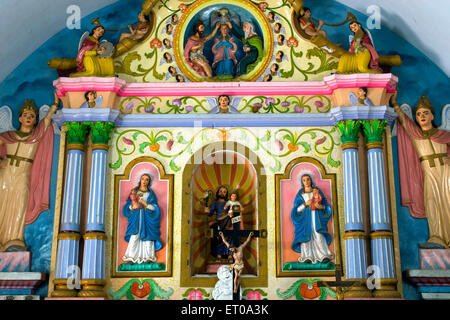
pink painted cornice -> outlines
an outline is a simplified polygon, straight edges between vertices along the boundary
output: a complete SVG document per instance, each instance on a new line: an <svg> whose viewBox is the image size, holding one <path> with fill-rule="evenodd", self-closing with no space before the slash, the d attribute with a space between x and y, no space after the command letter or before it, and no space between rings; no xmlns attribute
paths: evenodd
<svg viewBox="0 0 450 320"><path fill-rule="evenodd" d="M130 96L150 97L157 96L215 96L219 94L225 94L238 96L259 95L269 96L288 95L331 95L334 90L342 88L355 88L359 87L378 88L386 88L388 93L394 93L398 78L392 74L389 73L385 74L363 74L341 75L336 74L325 77L323 81L286 82L198 82L172 83L128 83L124 80L115 77L111 78L84 77L76 78L60 78L52 82L56 89L59 97L65 96L67 92L85 92L90 90L115 92L117 95L125 97Z"/></svg>

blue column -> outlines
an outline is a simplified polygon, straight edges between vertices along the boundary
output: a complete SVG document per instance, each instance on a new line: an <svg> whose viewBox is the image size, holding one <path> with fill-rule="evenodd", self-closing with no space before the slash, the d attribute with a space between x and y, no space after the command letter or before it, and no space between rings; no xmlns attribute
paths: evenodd
<svg viewBox="0 0 450 320"><path fill-rule="evenodd" d="M76 290L67 287L68 279L79 276L79 258L80 222L82 182L83 163L84 151L84 145L79 143L68 144L68 148L66 167L63 204L60 231L58 238L57 263L54 283L55 289L52 294L53 297L71 297L76 296Z"/></svg>
<svg viewBox="0 0 450 320"><path fill-rule="evenodd" d="M371 241L372 263L377 268L379 284L373 293L375 297L392 298L400 297L400 293L397 290L397 278L395 270L393 243L393 237L389 213L383 154L383 134L387 121L383 120L366 120L363 125L366 141L368 161L368 170L370 209L370 220L371 232L370 237Z"/></svg>
<svg viewBox="0 0 450 320"><path fill-rule="evenodd" d="M108 146L105 144L97 143L92 146L93 150L90 183L89 202L86 232L84 236L84 248L82 278L81 283L83 288L78 294L78 296L87 297L104 297L105 295L103 288L105 281L105 247L106 237L104 232L105 228L105 207L106 185L107 154Z"/></svg>
<svg viewBox="0 0 450 320"><path fill-rule="evenodd" d="M360 121L347 120L338 122L336 126L340 131L341 135L343 154L344 199L345 217L345 232L344 236L345 244L345 253L346 279L350 279L360 281L361 285L345 292L345 297L371 297L371 293L365 285L367 280L367 261L366 238L361 200L360 173L358 157L358 142L360 134Z"/></svg>

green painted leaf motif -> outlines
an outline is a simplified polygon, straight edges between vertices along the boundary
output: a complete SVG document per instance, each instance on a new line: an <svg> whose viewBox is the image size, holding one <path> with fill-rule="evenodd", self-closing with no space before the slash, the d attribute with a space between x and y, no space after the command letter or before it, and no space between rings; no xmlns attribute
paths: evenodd
<svg viewBox="0 0 450 320"><path fill-rule="evenodd" d="M114 163L112 164L110 163L109 165L111 169L115 169L119 168L122 164L122 157L120 156L118 160Z"/></svg>
<svg viewBox="0 0 450 320"><path fill-rule="evenodd" d="M281 165L280 161L276 160L275 165L276 166L270 167L270 169L272 172L276 172L280 170L281 169Z"/></svg>
<svg viewBox="0 0 450 320"><path fill-rule="evenodd" d="M283 136L282 139L286 140L292 143L294 142L293 139L292 135L287 134Z"/></svg>
<svg viewBox="0 0 450 320"><path fill-rule="evenodd" d="M183 144L188 144L189 142L185 140L183 136L182 136L180 132L179 135L177 137L177 142Z"/></svg>
<svg viewBox="0 0 450 320"><path fill-rule="evenodd" d="M336 168L340 166L341 162L342 161L336 161L333 159L332 158L331 153L332 152L328 153L327 162L329 165Z"/></svg>
<svg viewBox="0 0 450 320"><path fill-rule="evenodd" d="M260 139L260 141L265 142L269 141L271 137L271 134L269 130L267 130L265 136Z"/></svg>
<svg viewBox="0 0 450 320"><path fill-rule="evenodd" d="M317 135L317 134L312 131L308 132L307 134L311 136L311 139L315 139Z"/></svg>
<svg viewBox="0 0 450 320"><path fill-rule="evenodd" d="M289 289L284 292L280 292L280 291L278 288L276 291L277 296L283 299L287 299L294 295L297 295L297 292L299 292L299 288L300 284L304 282L306 280L301 279L299 280L298 280L294 283L293 283Z"/></svg>
<svg viewBox="0 0 450 320"><path fill-rule="evenodd" d="M302 51L296 52L294 49L293 51L293 55L298 58L301 58L303 56L303 52Z"/></svg>
<svg viewBox="0 0 450 320"><path fill-rule="evenodd" d="M138 76L142 75L142 74L135 72L134 73L131 69L131 64L136 60L140 61L143 58L135 51L130 53L124 58L123 63L123 73L133 76Z"/></svg>
<svg viewBox="0 0 450 320"><path fill-rule="evenodd" d="M143 132L138 131L136 132L132 135L132 139L135 140L136 140L139 135L144 133L141 133Z"/></svg>
<svg viewBox="0 0 450 320"><path fill-rule="evenodd" d="M181 170L181 168L176 165L174 159L172 159L169 164L170 168L175 172L177 172Z"/></svg>
<svg viewBox="0 0 450 320"><path fill-rule="evenodd" d="M153 51L144 54L146 58L151 59L154 55L156 51L157 50L151 50Z"/></svg>
<svg viewBox="0 0 450 320"><path fill-rule="evenodd" d="M206 131L203 131L201 135L202 141L205 141L206 142L210 140L208 139Z"/></svg>
<svg viewBox="0 0 450 320"><path fill-rule="evenodd" d="M299 142L298 144L302 146L304 150L304 153L309 153L311 149L310 145L308 143L304 142Z"/></svg>
<svg viewBox="0 0 450 320"><path fill-rule="evenodd" d="M143 142L145 143L141 143L139 147L139 151L142 155L144 153L144 149L152 144L148 142Z"/></svg>
<svg viewBox="0 0 450 320"><path fill-rule="evenodd" d="M161 135L157 137L155 141L155 143L161 141L167 141L167 137L162 135Z"/></svg>

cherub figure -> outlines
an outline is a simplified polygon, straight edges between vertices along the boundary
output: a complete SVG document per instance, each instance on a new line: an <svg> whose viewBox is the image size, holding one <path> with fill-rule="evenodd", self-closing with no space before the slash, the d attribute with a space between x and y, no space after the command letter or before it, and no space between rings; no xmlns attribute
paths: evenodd
<svg viewBox="0 0 450 320"><path fill-rule="evenodd" d="M273 29L274 33L278 34L281 33L285 33L285 29L282 27L281 23L277 22L276 24L275 22Z"/></svg>
<svg viewBox="0 0 450 320"><path fill-rule="evenodd" d="M185 78L180 74L177 74L176 77L176 81L179 82L185 82Z"/></svg>
<svg viewBox="0 0 450 320"><path fill-rule="evenodd" d="M242 272L244 268L243 257L243 251L246 246L250 242L251 238L254 234L253 232L250 232L245 242L238 247L231 246L226 240L223 234L223 232L219 232L220 237L221 236L222 240L232 253L233 259L234 259L234 263L230 266L230 271L234 269L235 273L234 282L234 287L233 292L236 293L240 284L240 277Z"/></svg>
<svg viewBox="0 0 450 320"><path fill-rule="evenodd" d="M103 100L102 96L98 96L97 98L97 93L98 92L90 90L92 91L87 91L84 95L86 102L85 102L79 107L82 108L91 108L100 107L102 104Z"/></svg>
<svg viewBox="0 0 450 320"><path fill-rule="evenodd" d="M313 193L312 197L311 210L323 209L322 202L322 198L319 192L319 189L317 188L313 188Z"/></svg>
<svg viewBox="0 0 450 320"><path fill-rule="evenodd" d="M278 46L282 46L284 45L285 37L284 35L280 34L279 36L278 34L277 40L277 44Z"/></svg>
<svg viewBox="0 0 450 320"><path fill-rule="evenodd" d="M243 208L239 201L237 200L239 200L237 191L233 191L230 195L230 199L225 205L224 209L227 210L227 208L229 208L228 211L229 216L232 218L233 216L233 212L238 212L242 213L243 212Z"/></svg>
<svg viewBox="0 0 450 320"><path fill-rule="evenodd" d="M367 97L368 89L365 87L361 87L357 89L356 93L350 92L349 95L349 99L352 105L355 106L374 106L374 105L371 100Z"/></svg>
<svg viewBox="0 0 450 320"><path fill-rule="evenodd" d="M130 192L131 205L132 209L141 209L142 207L141 203L139 202L140 200L140 198L135 189L132 189L131 194Z"/></svg>
<svg viewBox="0 0 450 320"><path fill-rule="evenodd" d="M217 113L240 113L237 109L239 102L243 99L240 97L238 97L231 99L228 95L225 94L221 95L216 99L214 98L206 98L208 102L211 106L212 107L211 111L209 111L210 114Z"/></svg>
<svg viewBox="0 0 450 320"><path fill-rule="evenodd" d="M272 77L273 78L271 74L266 74L263 78L263 82L268 82L272 81Z"/></svg>
<svg viewBox="0 0 450 320"><path fill-rule="evenodd" d="M166 49L171 49L172 47L170 40L167 38L166 37L163 41L163 43Z"/></svg>
<svg viewBox="0 0 450 320"><path fill-rule="evenodd" d="M271 65L270 70L272 76L279 76L279 65L276 63L275 63Z"/></svg>

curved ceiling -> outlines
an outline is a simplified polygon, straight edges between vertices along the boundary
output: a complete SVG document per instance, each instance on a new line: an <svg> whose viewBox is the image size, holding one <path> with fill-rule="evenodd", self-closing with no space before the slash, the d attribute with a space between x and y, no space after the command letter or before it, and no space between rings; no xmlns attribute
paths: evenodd
<svg viewBox="0 0 450 320"><path fill-rule="evenodd" d="M0 70L0 82L4 80L19 64L51 37L66 27L66 21L69 15L67 11L69 6L76 5L80 6L82 18L95 11L118 1L119 0L100 0L92 1L70 0L19 0L0 1L0 30L4 30L0 35L0 41L3 45L0 54L0 59L2 66ZM380 7L382 25L391 29L417 48L443 70L450 77L450 59L447 58L450 51L450 37L447 30L450 30L450 21L448 12L450 12L450 1L442 0L425 1L420 0L371 0L369 5L376 5ZM337 1L366 15L368 4L366 0L337 0Z"/></svg>

